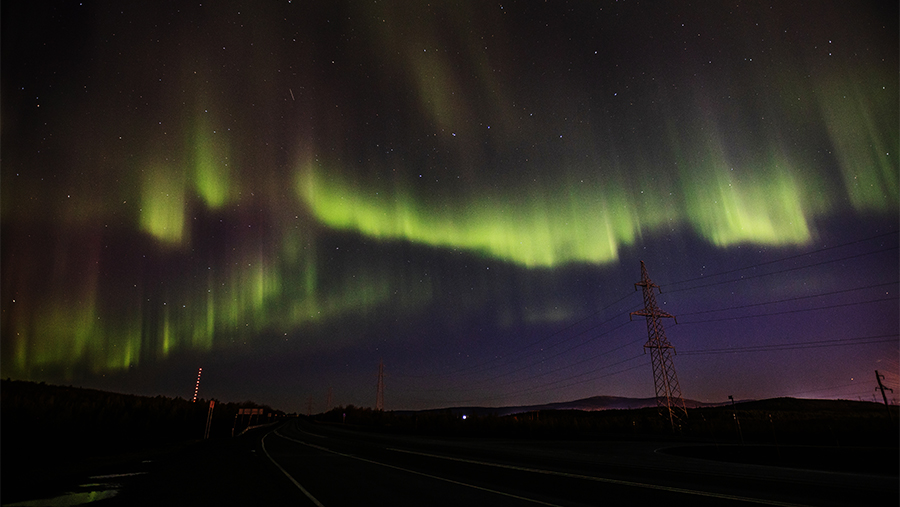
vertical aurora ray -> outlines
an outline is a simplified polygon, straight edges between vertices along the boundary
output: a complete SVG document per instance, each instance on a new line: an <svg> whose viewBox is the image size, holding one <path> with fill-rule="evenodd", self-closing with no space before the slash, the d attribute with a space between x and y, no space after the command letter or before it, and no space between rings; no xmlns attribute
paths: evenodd
<svg viewBox="0 0 900 507"><path fill-rule="evenodd" d="M95 299L84 296L78 300L66 299L47 303L33 311L30 316L30 325L20 320L14 332L16 353L12 364L4 361L5 367L26 378L38 378L51 372L67 379L75 378L79 371L96 374L123 369L139 364L140 360L141 334L134 326L134 322L114 315L104 315Z"/></svg>
<svg viewBox="0 0 900 507"><path fill-rule="evenodd" d="M230 144L227 138L227 131L220 128L214 128L206 118L207 114L200 114L193 131L193 136L189 145L193 147L193 182L198 194L207 207L214 210L220 209L227 203L231 196L232 178L232 169L230 165L229 148Z"/></svg>
<svg viewBox="0 0 900 507"><path fill-rule="evenodd" d="M527 189L512 189L501 195L477 194L449 203L427 202L401 187L380 189L363 193L348 184L334 171L325 172L317 168L309 167L299 172L296 189L317 219L334 228L358 231L379 239L405 239L430 246L450 248L457 247L532 267L552 266L569 262L605 263L616 259L619 246L631 244L640 233L642 221L651 224L662 223L666 218L648 208L642 216L636 216L626 195L614 185L577 184L549 189L547 198Z"/></svg>
<svg viewBox="0 0 900 507"><path fill-rule="evenodd" d="M836 152L847 193L853 208L862 211L885 211L896 210L900 195L900 160L897 141L900 134L896 120L898 113L896 81L878 74L870 76L863 72L845 75L825 81L817 94L824 123ZM877 83L892 83L892 91Z"/></svg>
<svg viewBox="0 0 900 507"><path fill-rule="evenodd" d="M159 166L152 166L144 170L141 195L140 225L142 229L165 244L177 246L181 244L187 234L184 214L185 210L185 184L182 174L177 170Z"/></svg>
<svg viewBox="0 0 900 507"><path fill-rule="evenodd" d="M687 192L688 198L687 214L698 231L712 243L721 247L743 243L750 243L776 245L805 244L811 239L811 233L797 187L789 174L774 166L772 178L756 176L739 182L729 176L725 168L718 168L710 178L716 185L712 188L699 190L691 187ZM765 171L756 170L755 174L759 175Z"/></svg>
<svg viewBox="0 0 900 507"><path fill-rule="evenodd" d="M212 274L208 273L207 280L204 311L202 315L202 320L195 325L194 346L202 350L210 350L213 345L213 338L215 333L216 313L215 299L213 293L214 287Z"/></svg>
<svg viewBox="0 0 900 507"><path fill-rule="evenodd" d="M573 262L606 263L616 260L620 246L633 244L639 235L656 232L661 228L689 224L712 243L722 247L742 243L777 245L804 244L812 237L809 221L827 207L819 195L811 195L802 188L817 188L815 182L798 182L787 160L774 157L762 165L738 166L738 177L721 149L706 149L703 155L682 162L683 172L680 179L683 205L653 187L633 193L612 179L606 182L566 183L564 178L544 185L538 193L526 184L497 195L474 193L450 203L427 201L400 187L369 186L364 193L346 182L338 171L309 167L301 170L297 185L298 193L318 219L331 227L356 231L380 239L403 239L438 247L458 247L530 267L547 267ZM639 193L643 198L629 197Z"/></svg>
<svg viewBox="0 0 900 507"><path fill-rule="evenodd" d="M721 146L711 143L699 156L682 162L682 190L685 200L683 219L691 223L700 235L715 245L722 247L742 243L777 245L804 244L812 238L809 222L815 215L813 210L822 208L822 204L806 207L806 203L820 196L806 196L792 175L792 169L785 160L773 157L767 160L761 158L735 162L728 159Z"/></svg>
<svg viewBox="0 0 900 507"><path fill-rule="evenodd" d="M173 332L171 319L170 316L170 309L167 304L163 310L162 322L161 323L162 329L159 341L159 346L156 357L163 358L167 357L175 344L175 337Z"/></svg>
<svg viewBox="0 0 900 507"><path fill-rule="evenodd" d="M237 344L254 345L261 335L293 333L297 328L328 321L349 314L364 314L392 300L397 292L409 295L402 303L406 309L425 303L431 298L428 293L396 283L394 270L379 268L368 262L359 265L329 268L343 274L325 288L317 287L315 244L303 240L303 236L292 232L290 241L274 242L275 248L258 242L236 241L234 258L214 262L213 266L191 260L180 250L171 251L162 243L155 254L169 259L168 265L155 261L120 280L101 276L114 257L84 259L84 264L71 264L73 269L95 265L94 274L84 278L85 285L77 291L80 296L47 298L42 306L29 310L20 304L22 314L15 320L12 334L18 338L12 343L5 337L4 351L13 350L13 354L4 354L4 370L25 378L41 378L49 372L57 372L61 378L70 379L83 375L122 370L148 362L160 361L182 352L193 351L227 350ZM143 296L136 299L118 298L113 305L96 297L133 286ZM205 279L206 284L194 285L190 280ZM275 255L282 250L290 255Z"/></svg>
<svg viewBox="0 0 900 507"><path fill-rule="evenodd" d="M469 318L501 327L564 321L587 303L564 273L577 271L592 287L640 247L667 242L731 256L744 244L785 255L837 235L822 232L834 222L894 218L900 198L895 35L876 8L824 6L823 23L811 23L802 5L748 6L746 18L720 10L672 6L678 20L626 4L574 3L571 11L535 4L526 9L475 2L452 3L388 2L364 4L297 2L237 13L203 5L175 12L148 6L109 10L103 2L80 6L97 17L76 34L41 32L61 47L74 40L71 69L58 68L63 58L30 58L4 77L3 206L3 370L12 376L78 378L172 359L188 353L249 355L257 349L302 351L361 344L370 337L326 334L346 323L403 323L445 312L440 317L467 327ZM22 55L46 55L47 48L24 39ZM690 258L696 251L671 249L672 258ZM784 289L787 297L803 292L801 284Z"/></svg>

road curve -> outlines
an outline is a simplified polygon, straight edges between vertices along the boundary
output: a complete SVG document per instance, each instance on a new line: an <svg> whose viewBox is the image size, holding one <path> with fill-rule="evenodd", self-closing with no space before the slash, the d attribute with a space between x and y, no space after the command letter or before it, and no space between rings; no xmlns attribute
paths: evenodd
<svg viewBox="0 0 900 507"><path fill-rule="evenodd" d="M544 442L485 439L449 439L375 434L332 425L322 425L294 420L261 435L258 452L271 463L272 474L280 475L302 504L321 506L366 505L594 505L605 503L666 501L694 505L898 505L898 477L815 471L718 462L675 456L657 452L664 444L657 442Z"/></svg>

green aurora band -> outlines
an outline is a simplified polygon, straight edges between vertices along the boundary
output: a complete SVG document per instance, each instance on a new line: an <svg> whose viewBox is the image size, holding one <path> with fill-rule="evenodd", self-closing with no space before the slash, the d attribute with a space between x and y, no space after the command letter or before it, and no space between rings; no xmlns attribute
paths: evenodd
<svg viewBox="0 0 900 507"><path fill-rule="evenodd" d="M680 163L689 168L645 191L630 187L627 179L614 173L607 181L577 179L579 171L558 171L569 176L538 184L509 186L500 191L473 190L453 197L428 198L418 194L415 186L401 183L377 186L332 163L301 163L294 177L296 214L305 206L320 225L387 241L406 241L442 249L465 250L528 268L550 268L570 263L604 264L616 261L620 247L632 245L643 235L663 234L688 226L717 247L747 244L782 246L807 244L815 234L814 223L847 201L860 212L897 212L897 158L871 147L885 145L893 134L870 128L847 128L835 120L825 123L839 154L845 185L843 197L822 184L822 177L814 171L797 170L786 156L772 155L769 163L735 172L718 143L690 147L701 156ZM233 347L259 336L290 333L311 323L372 311L397 292L397 277L382 267L360 266L324 287L317 272L315 238L304 240L303 233L288 229L278 238L276 251L244 251L226 272L206 275L204 283L191 287L172 286L162 309L136 296L123 314L111 312L97 302L97 278L85 283L84 298L50 297L13 322L13 358L4 358L4 368L26 378L42 376L42 372L62 370L67 377L81 370L97 373L126 369L147 360L159 360L179 351L208 351L214 348ZM194 169L178 170L160 164L144 170L139 227L168 250L182 251L189 247L190 223L186 210L199 204L214 212L239 191L220 174L228 147L197 134ZM405 287L402 292L411 294L400 308L410 311L430 299L428 289ZM189 276L199 277L203 269L195 266ZM872 113L855 116L870 123Z"/></svg>
<svg viewBox="0 0 900 507"><path fill-rule="evenodd" d="M815 235L814 222L835 212L848 202L859 212L891 213L898 208L898 156L890 153L891 140L897 141L897 127L883 120L877 123L875 112L880 106L890 111L888 91L867 96L836 97L822 108L823 125L800 125L795 128L826 128L837 152L844 188L832 186L820 159L797 156L776 140L762 150L763 156L747 161L729 159L724 140L693 141L673 139L670 159L678 161L679 172L674 175L658 175L641 160L627 171L603 171L610 162L598 163L596 168L573 170L562 167L548 171L561 177L534 185L526 181L507 184L500 191L486 192L480 187L450 198L420 195L415 186L404 182L384 184L382 179L367 179L347 175L339 167L315 162L305 163L298 171L296 191L318 221L334 229L353 231L381 240L404 240L436 247L467 250L527 267L551 267L574 262L600 264L615 261L620 247L634 244L638 237L688 226L715 246L726 247L741 244L783 246L807 244ZM693 133L693 139L720 138L713 133L723 131L711 123ZM854 125L845 118L859 118L862 124ZM644 181L662 181L645 189ZM348 174L358 175L363 172L354 167Z"/></svg>
<svg viewBox="0 0 900 507"><path fill-rule="evenodd" d="M68 157L80 164L69 176L76 191L46 191L42 178L15 180L4 171L2 218L21 232L5 241L18 243L4 259L3 372L18 378L66 377L122 370L183 352L239 348L275 337L303 336L309 348L341 345L306 332L316 325L389 309L400 314L414 313L433 300L439 280L419 279L378 249L386 242L403 242L500 261L527 272L579 263L602 265L616 262L622 248L637 245L643 237L691 233L722 249L745 244L784 247L807 245L816 237L817 222L850 210L859 216L896 216L899 201L897 69L868 66L800 70L775 64L747 89L761 89L772 79L775 98L753 99L727 112L701 90L671 99L661 84L642 105L643 123L613 106L609 125L600 116L566 131L561 120L548 119L546 130L525 123L515 101L551 109L562 102L563 80L533 91L493 70L503 64L490 60L463 9L415 25L405 5L373 14L388 20L348 47L391 69L390 78L372 79L372 88L402 112L399 129L428 131L423 142L402 131L394 145L424 143L449 154L437 164L361 157L341 139L361 136L353 120L342 121L327 93L302 103L313 113L281 121L313 124L292 130L287 155L268 147L277 113L250 115L244 90L261 90L258 102L301 104L301 89L268 80L294 64L293 71L331 57L290 53L286 66L256 46L253 60L261 69L225 76L184 56L185 82L163 83L159 97L179 97L163 107L182 124L162 133L154 131L127 149L105 143L133 127L137 139L151 113L141 109L133 124L110 118L108 127L66 134ZM358 260L325 251L325 235L371 237ZM211 253L192 240L204 222L229 224ZM536 295L526 318L564 318L553 297ZM109 241L139 245L125 260L103 257ZM498 156L488 161L477 137L490 122ZM585 97L614 95L600 83L597 90L563 89L573 104ZM520 168L513 146L535 146L536 158ZM430 170L447 186L436 191L419 177ZM496 297L489 287L478 287L470 305ZM461 50L455 54L429 50L445 43L440 33ZM226 30L229 50L243 42L229 24ZM211 113L235 104L237 121ZM46 231L48 246L31 240L31 229ZM231 96L218 88L230 79L239 82ZM826 151L806 145L810 138L825 139ZM248 130L266 131L258 138L238 131L246 120ZM415 26L413 35L397 36L399 26ZM107 272L121 263L129 268L114 276ZM74 107L65 114L78 119L82 111ZM158 81L139 74L134 83ZM218 45L207 53L225 54Z"/></svg>
<svg viewBox="0 0 900 507"><path fill-rule="evenodd" d="M643 195L640 201L617 184L601 185L572 184L544 190L507 188L502 194L466 196L451 204L421 197L406 189L363 190L343 180L336 172L308 166L298 178L297 190L317 219L331 228L353 231L382 240L404 240L436 247L468 250L527 267L552 267L574 262L601 264L617 260L620 246L633 245L640 235L689 224L715 245L725 247L742 243L769 245L802 245L811 239L810 221L823 203L805 194L789 173L774 170L770 178L762 170L748 181L736 182L724 171L711 170L710 178L684 184L684 195L676 205L670 195ZM448 214L447 208L460 211Z"/></svg>

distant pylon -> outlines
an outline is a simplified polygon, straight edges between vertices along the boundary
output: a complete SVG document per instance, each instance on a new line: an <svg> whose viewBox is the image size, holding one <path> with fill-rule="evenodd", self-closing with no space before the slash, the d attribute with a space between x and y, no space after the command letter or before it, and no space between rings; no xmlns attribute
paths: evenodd
<svg viewBox="0 0 900 507"><path fill-rule="evenodd" d="M201 375L202 373L202 367L200 367L198 372L197 381L196 379L195 389L192 402L196 402L198 394Z"/></svg>
<svg viewBox="0 0 900 507"><path fill-rule="evenodd" d="M326 400L325 411L328 411L334 408L333 403L333 388L329 387L327 394Z"/></svg>
<svg viewBox="0 0 900 507"><path fill-rule="evenodd" d="M650 280L645 264L641 260L641 281L634 285L642 287L644 306L642 310L631 312L630 316L645 316L648 330L648 341L644 346L645 351L650 349L656 395L657 405L661 415L667 415L674 431L676 427L676 422L687 418L687 412L682 396L672 358L674 348L667 339L660 318L674 318L674 316L663 311L658 308L653 290L660 287Z"/></svg>
<svg viewBox="0 0 900 507"><path fill-rule="evenodd" d="M382 359L379 363L378 377L376 395L376 404L375 409L379 411L384 411L384 365Z"/></svg>

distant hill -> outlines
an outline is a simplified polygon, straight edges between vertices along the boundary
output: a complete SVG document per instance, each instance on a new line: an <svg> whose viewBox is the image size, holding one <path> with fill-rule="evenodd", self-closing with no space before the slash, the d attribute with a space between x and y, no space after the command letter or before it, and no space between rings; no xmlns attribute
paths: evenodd
<svg viewBox="0 0 900 507"><path fill-rule="evenodd" d="M900 437L898 407L861 401L783 398L737 401L733 409L730 401L722 403L707 403L685 400L690 411L673 426L670 418L659 416L654 398L631 398L608 396L598 396L568 402L521 406L493 407L456 407L419 411L377 411L370 408L341 407L314 417L316 421L378 431L426 435L536 439L665 439L686 440L718 444L779 446L792 445L837 447L848 446L871 446L896 449Z"/></svg>
<svg viewBox="0 0 900 507"><path fill-rule="evenodd" d="M538 405L496 407L451 407L440 409L417 411L395 411L400 414L443 412L449 411L454 414L460 415L464 414L476 416L494 415L503 416L521 413L549 410L571 410L590 411L613 410L625 410L656 407L657 403L655 398L634 398L611 396L596 396L572 401L551 403ZM719 406L723 403L707 403L686 399L684 401L687 408L695 408Z"/></svg>

